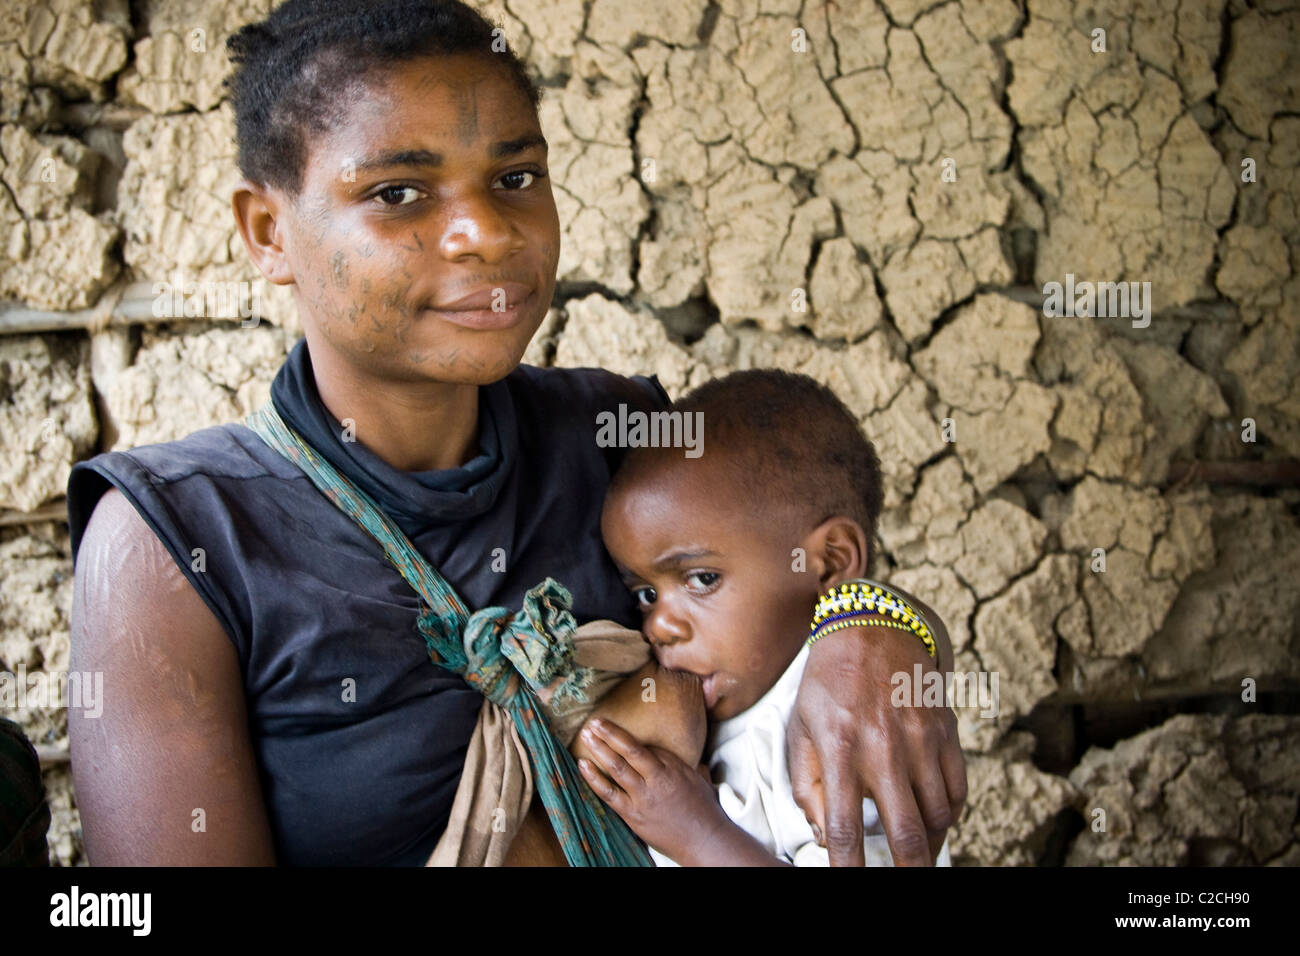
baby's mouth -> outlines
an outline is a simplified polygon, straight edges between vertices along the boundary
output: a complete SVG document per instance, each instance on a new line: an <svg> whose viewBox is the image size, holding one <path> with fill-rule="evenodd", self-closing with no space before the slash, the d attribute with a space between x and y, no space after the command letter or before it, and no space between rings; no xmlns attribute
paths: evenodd
<svg viewBox="0 0 1300 956"><path fill-rule="evenodd" d="M713 672L702 678L702 688L704 696L706 708L710 710L715 707L721 695L721 680L720 676L717 672Z"/></svg>
<svg viewBox="0 0 1300 956"><path fill-rule="evenodd" d="M660 664L670 673L699 682L706 704L706 709L712 708L720 695L719 691L722 685L719 672L701 672L678 666L672 666L660 657Z"/></svg>

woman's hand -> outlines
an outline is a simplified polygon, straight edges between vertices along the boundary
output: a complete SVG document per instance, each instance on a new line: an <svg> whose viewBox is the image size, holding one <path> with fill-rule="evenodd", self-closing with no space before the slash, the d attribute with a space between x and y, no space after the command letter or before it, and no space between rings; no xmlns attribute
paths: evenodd
<svg viewBox="0 0 1300 956"><path fill-rule="evenodd" d="M966 797L966 776L958 739L956 718L948 707L896 707L891 704L893 674L903 672L911 681L916 664L924 672L936 669L920 641L911 633L882 627L867 629L852 627L821 637L811 649L787 731L787 745L794 798L827 845L831 865L860 866L864 865L862 800L867 796L875 800L896 865L931 865L949 827L958 819ZM953 658L946 630L933 610L896 588L931 623L939 651L939 670L950 672Z"/></svg>
<svg viewBox="0 0 1300 956"><path fill-rule="evenodd" d="M708 779L670 751L657 747L644 747L628 733L608 720L590 719L580 736L593 758L579 760L579 768L595 793L622 818L644 842L681 865L780 865L778 861L727 818Z"/></svg>

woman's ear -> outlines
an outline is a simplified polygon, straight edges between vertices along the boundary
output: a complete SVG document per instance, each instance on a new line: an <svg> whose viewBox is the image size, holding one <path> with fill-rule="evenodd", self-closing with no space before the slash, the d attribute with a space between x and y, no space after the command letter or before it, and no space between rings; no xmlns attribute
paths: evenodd
<svg viewBox="0 0 1300 956"><path fill-rule="evenodd" d="M820 524L806 539L805 550L809 560L809 567L817 574L820 590L824 591L835 584L865 576L867 571L868 540L860 524L851 518L843 516L833 516Z"/></svg>
<svg viewBox="0 0 1300 956"><path fill-rule="evenodd" d="M264 188L244 179L236 184L231 199L232 211L240 234L253 263L271 283L283 285L293 282L294 278L282 245L283 228L279 228L280 212L276 197Z"/></svg>

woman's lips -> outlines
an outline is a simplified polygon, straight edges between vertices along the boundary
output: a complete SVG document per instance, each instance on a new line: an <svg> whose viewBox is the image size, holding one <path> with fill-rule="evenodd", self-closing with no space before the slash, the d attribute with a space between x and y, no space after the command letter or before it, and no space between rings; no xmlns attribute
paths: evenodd
<svg viewBox="0 0 1300 956"><path fill-rule="evenodd" d="M445 309L433 308L429 310L445 320L466 328L478 330L497 330L509 328L516 324L532 305L536 298L536 290L532 290L525 298L512 302L503 311L495 311L490 308L460 309Z"/></svg>
<svg viewBox="0 0 1300 956"><path fill-rule="evenodd" d="M520 302L533 291L528 284L516 281L501 281L491 285L483 285L478 288L440 306L435 304L433 308L443 311L478 310L490 309L495 301L503 296L511 303Z"/></svg>

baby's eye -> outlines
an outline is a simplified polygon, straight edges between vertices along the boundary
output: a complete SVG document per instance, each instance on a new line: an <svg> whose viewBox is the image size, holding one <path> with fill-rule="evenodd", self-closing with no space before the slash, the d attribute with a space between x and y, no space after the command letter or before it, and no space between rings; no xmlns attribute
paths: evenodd
<svg viewBox="0 0 1300 956"><path fill-rule="evenodd" d="M391 206L407 205L415 201L419 194L419 190L413 187L395 185L386 187L378 191L374 196L381 199L382 204ZM385 201L384 197L392 196L396 193L399 197L402 193L410 194L410 198L402 201L394 202Z"/></svg>
<svg viewBox="0 0 1300 956"><path fill-rule="evenodd" d="M720 578L720 574L716 572L702 571L696 571L688 573L687 578L688 582L695 582L697 589L706 591L712 588Z"/></svg>
<svg viewBox="0 0 1300 956"><path fill-rule="evenodd" d="M657 598L657 593L653 587L645 586L633 589L633 595L636 599L639 605L643 609L654 603Z"/></svg>

